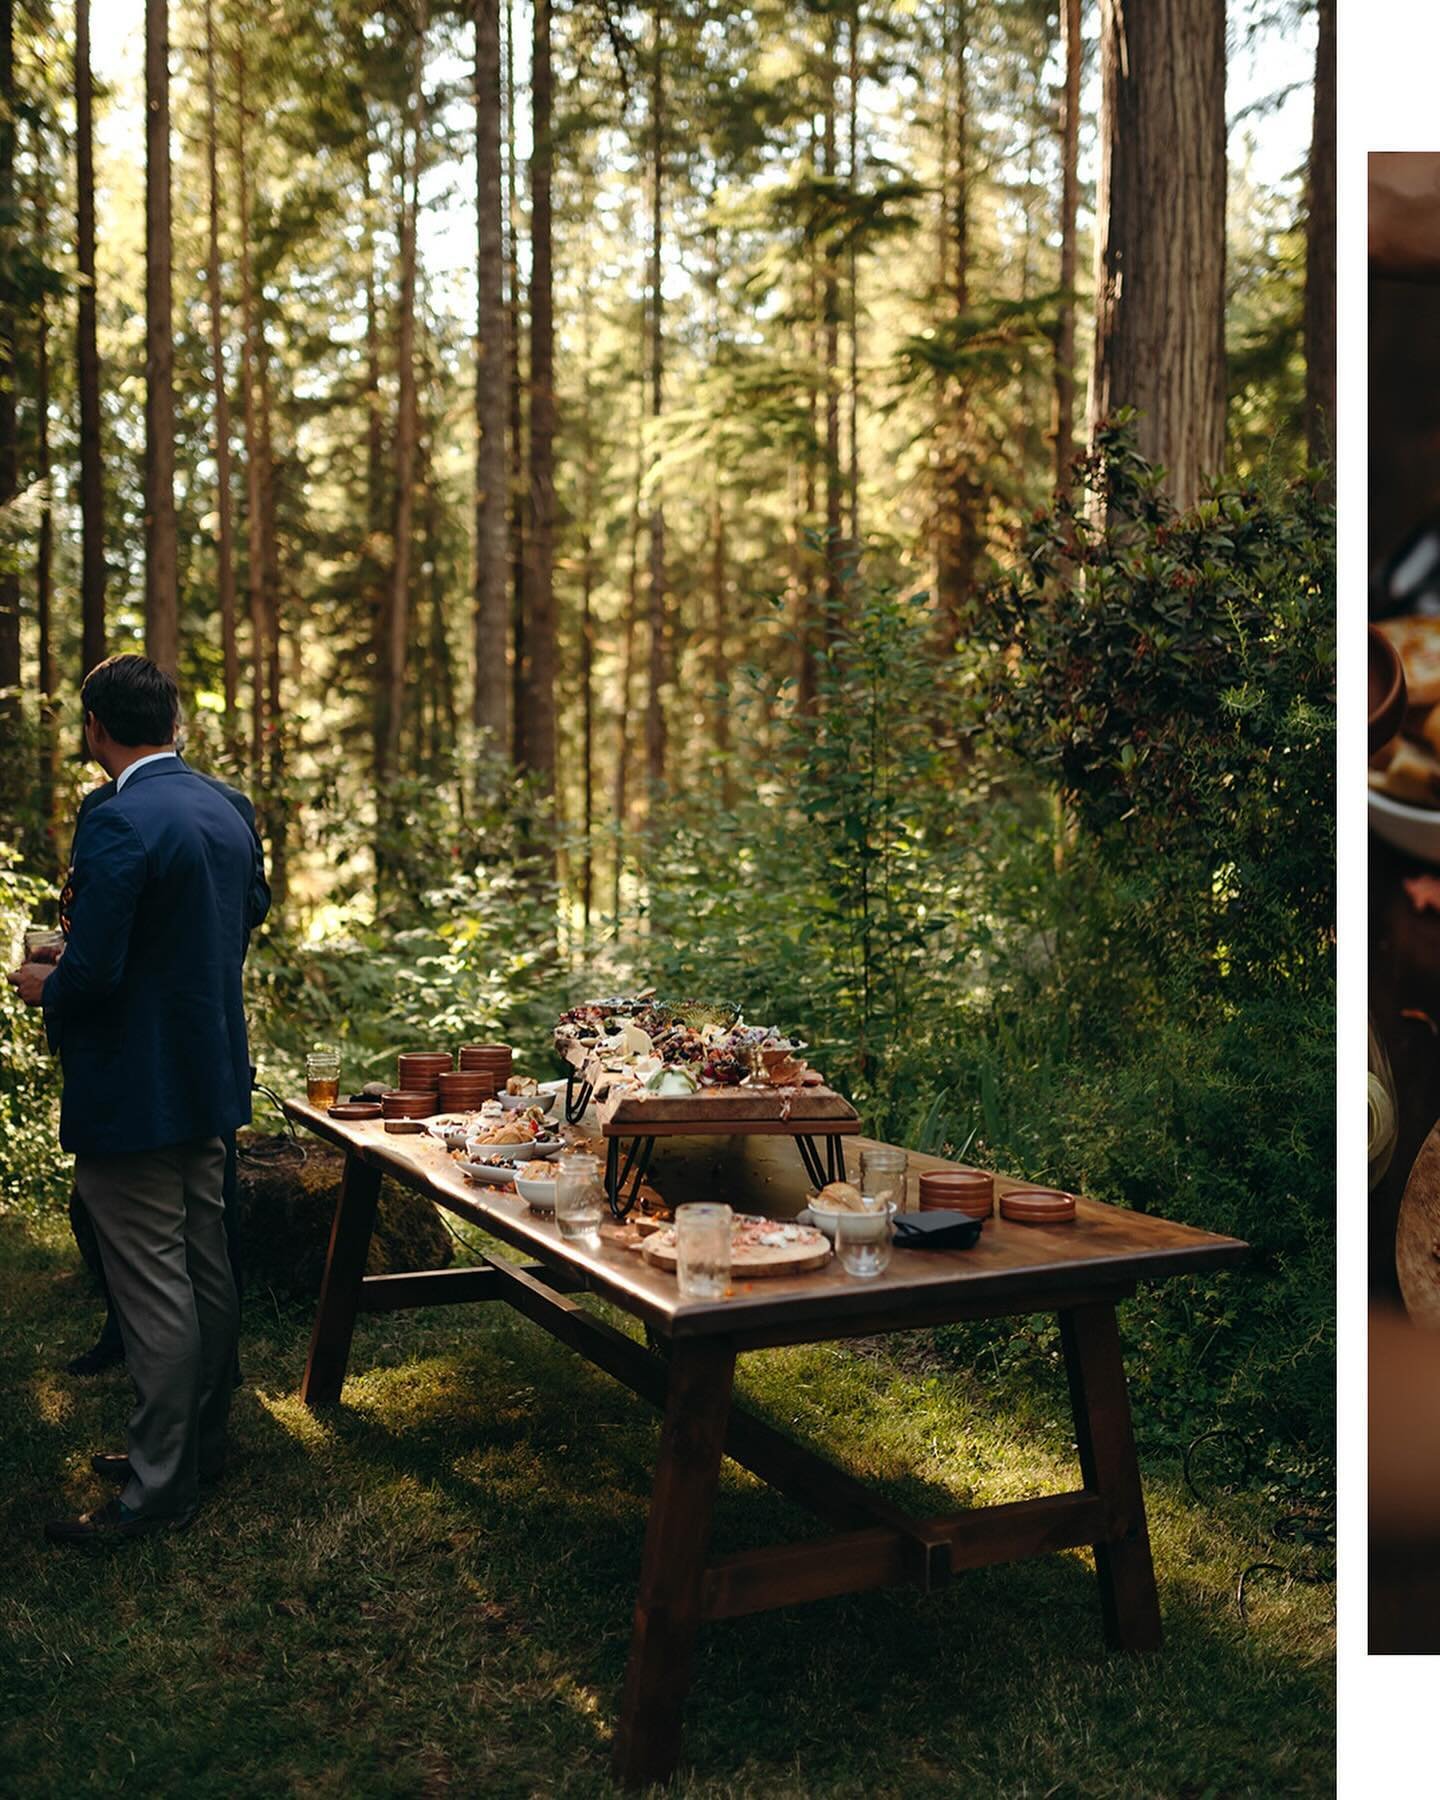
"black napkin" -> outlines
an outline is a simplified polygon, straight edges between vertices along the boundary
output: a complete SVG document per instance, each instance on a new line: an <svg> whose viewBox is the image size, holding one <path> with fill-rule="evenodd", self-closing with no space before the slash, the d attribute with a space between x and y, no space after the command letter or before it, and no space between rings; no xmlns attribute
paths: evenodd
<svg viewBox="0 0 1440 1800"><path fill-rule="evenodd" d="M979 1241L983 1220L955 1211L928 1210L920 1213L897 1214L893 1222L894 1242L899 1247L918 1250L972 1248Z"/></svg>

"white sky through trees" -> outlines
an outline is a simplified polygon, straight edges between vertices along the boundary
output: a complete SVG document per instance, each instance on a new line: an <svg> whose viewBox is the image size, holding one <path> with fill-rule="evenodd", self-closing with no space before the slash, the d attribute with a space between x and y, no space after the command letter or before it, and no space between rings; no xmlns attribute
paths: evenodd
<svg viewBox="0 0 1440 1800"><path fill-rule="evenodd" d="M1232 174L1247 162L1251 179L1269 188L1293 191L1298 206L1310 139L1315 26L1311 13L1298 23L1255 0L1237 7L1232 0L1229 26L1228 105ZM110 160L143 161L143 82L144 0L98 0L92 11L92 61L96 80L110 95L97 109L97 171L101 238L104 234L104 193ZM431 171L419 224L420 251L433 298L446 294L464 317L473 304L474 210L469 158L456 158L446 167ZM517 125L524 154L529 9L519 0L516 7ZM180 61L178 8L172 4L172 72ZM434 62L431 75L466 81L464 69ZM1093 117L1097 96L1092 85L1085 102L1090 124L1086 149L1093 148ZM463 132L466 102L458 102L454 125ZM1093 168L1082 171L1082 180L1093 179Z"/></svg>

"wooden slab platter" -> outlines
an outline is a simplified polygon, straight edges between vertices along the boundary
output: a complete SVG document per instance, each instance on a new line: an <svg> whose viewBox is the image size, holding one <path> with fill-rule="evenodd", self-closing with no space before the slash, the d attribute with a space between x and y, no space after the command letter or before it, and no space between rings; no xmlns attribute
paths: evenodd
<svg viewBox="0 0 1440 1800"><path fill-rule="evenodd" d="M1440 1329L1440 1125L1435 1126L1425 1140L1411 1170L1402 1199L1396 1231L1396 1267L1403 1299L1410 1317L1419 1326Z"/></svg>
<svg viewBox="0 0 1440 1800"><path fill-rule="evenodd" d="M673 1095L640 1094L628 1089L599 1103L597 1109L604 1135L630 1136L683 1134L699 1136L724 1135L728 1132L770 1128L780 1132L807 1132L819 1135L856 1133L859 1129L859 1115L845 1098L824 1086L798 1088L732 1087L703 1088L694 1093Z"/></svg>
<svg viewBox="0 0 1440 1800"><path fill-rule="evenodd" d="M798 1243L783 1245L735 1245L732 1254L732 1277L747 1280L793 1276L822 1268L832 1257L832 1248L822 1233L807 1227ZM671 1231L665 1230L648 1235L643 1244L643 1256L653 1266L672 1274L677 1270L678 1258Z"/></svg>

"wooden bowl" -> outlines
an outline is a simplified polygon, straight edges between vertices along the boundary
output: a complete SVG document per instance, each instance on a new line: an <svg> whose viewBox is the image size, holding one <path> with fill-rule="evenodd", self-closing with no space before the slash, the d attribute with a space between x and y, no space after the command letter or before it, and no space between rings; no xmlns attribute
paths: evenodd
<svg viewBox="0 0 1440 1800"><path fill-rule="evenodd" d="M949 1210L961 1212L971 1217L985 1219L994 1215L994 1176L981 1170L956 1169L920 1172L918 1188L919 1210Z"/></svg>
<svg viewBox="0 0 1440 1800"><path fill-rule="evenodd" d="M1385 635L1372 625L1368 629L1367 697L1368 701L1368 755L1372 757L1389 742L1402 727L1407 704L1407 693L1403 666L1398 653Z"/></svg>
<svg viewBox="0 0 1440 1800"><path fill-rule="evenodd" d="M1076 1197L1064 1191L1037 1187L1018 1187L1001 1194L999 1202L1000 1217L1015 1223L1038 1225L1073 1222L1077 1216Z"/></svg>
<svg viewBox="0 0 1440 1800"><path fill-rule="evenodd" d="M421 1119L431 1117L438 1109L436 1093L428 1090L397 1090L389 1090L380 1097L383 1116L387 1119L399 1119L404 1118Z"/></svg>

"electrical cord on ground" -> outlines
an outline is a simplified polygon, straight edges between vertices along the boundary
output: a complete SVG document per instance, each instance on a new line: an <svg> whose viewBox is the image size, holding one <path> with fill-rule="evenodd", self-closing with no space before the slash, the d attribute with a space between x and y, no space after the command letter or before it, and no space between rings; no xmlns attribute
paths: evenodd
<svg viewBox="0 0 1440 1800"><path fill-rule="evenodd" d="M1280 1576L1286 1586L1296 1583L1315 1586L1333 1586L1335 1581L1334 1554L1336 1522L1334 1505L1301 1506L1276 1516L1270 1531L1277 1544L1309 1548L1317 1559L1307 1564L1259 1560L1239 1570L1234 1586L1234 1601L1242 1623L1249 1625L1249 1589L1253 1579L1265 1575ZM1226 1442L1239 1448L1239 1483L1248 1485L1255 1466L1254 1448L1244 1436L1231 1428L1218 1428L1201 1433L1185 1447L1182 1467L1186 1486L1197 1501L1206 1505L1215 1495L1203 1490L1196 1468L1197 1454L1204 1445Z"/></svg>

